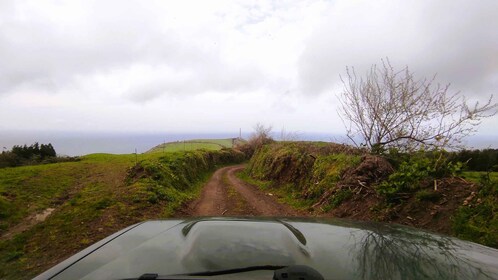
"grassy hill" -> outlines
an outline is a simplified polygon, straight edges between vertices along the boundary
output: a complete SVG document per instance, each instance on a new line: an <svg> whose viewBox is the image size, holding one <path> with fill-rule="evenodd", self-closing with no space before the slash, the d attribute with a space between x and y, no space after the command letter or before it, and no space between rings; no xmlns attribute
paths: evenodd
<svg viewBox="0 0 498 280"><path fill-rule="evenodd" d="M219 150L223 148L233 148L234 146L245 142L246 141L236 138L229 138L225 139L197 139L164 143L154 147L146 152L149 153L176 152L177 151L188 151L200 149L213 150Z"/></svg>
<svg viewBox="0 0 498 280"><path fill-rule="evenodd" d="M218 150L214 151L194 150L196 151L118 155L104 154L93 154L82 157L80 161L18 167L0 169L0 279L25 279L30 278L95 242L131 224L145 220L169 217L183 203L196 197L199 193L200 188L218 166L243 161L243 155L233 150ZM49 214L44 221L42 215Z"/></svg>

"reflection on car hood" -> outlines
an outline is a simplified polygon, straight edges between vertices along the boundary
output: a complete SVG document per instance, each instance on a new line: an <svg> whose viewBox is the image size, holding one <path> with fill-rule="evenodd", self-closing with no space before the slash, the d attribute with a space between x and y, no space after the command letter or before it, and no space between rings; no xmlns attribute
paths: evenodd
<svg viewBox="0 0 498 280"><path fill-rule="evenodd" d="M198 219L150 221L129 227L95 244L44 273L38 278L71 279L113 279L137 277L145 273L155 273L167 275L265 265L283 266L297 264L310 266L318 271L327 279L496 279L498 275L498 250L453 238L401 226L334 219L287 219L203 218Z"/></svg>

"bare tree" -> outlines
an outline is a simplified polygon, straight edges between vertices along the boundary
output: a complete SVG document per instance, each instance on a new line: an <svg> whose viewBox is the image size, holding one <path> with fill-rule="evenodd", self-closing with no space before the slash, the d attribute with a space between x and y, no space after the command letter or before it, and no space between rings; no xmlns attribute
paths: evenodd
<svg viewBox="0 0 498 280"><path fill-rule="evenodd" d="M273 142L272 133L272 126L266 126L258 122L254 127L254 132L250 136L246 144L236 146L236 148L241 151L245 154L248 159L253 155L255 151L262 147L264 145Z"/></svg>
<svg viewBox="0 0 498 280"><path fill-rule="evenodd" d="M413 151L419 149L440 148L461 148L463 138L474 133L481 120L495 115L497 104L493 102L493 96L490 96L486 103L482 105L478 102L470 106L460 92L449 93L449 85L442 86L435 82L435 75L430 79L425 79L416 80L412 72L406 67L400 71L395 71L388 60L382 60L382 67L372 66L370 70L365 77L358 77L353 68L347 68L347 80L341 79L345 87L340 97L340 113L347 130L347 136L358 146L365 146L377 153L392 147L405 151ZM363 142L358 144L358 138Z"/></svg>
<svg viewBox="0 0 498 280"><path fill-rule="evenodd" d="M259 147L265 144L273 141L273 139L271 135L272 130L272 126L266 126L260 123L257 123L254 127L254 131L251 135L249 139L249 144L255 148Z"/></svg>

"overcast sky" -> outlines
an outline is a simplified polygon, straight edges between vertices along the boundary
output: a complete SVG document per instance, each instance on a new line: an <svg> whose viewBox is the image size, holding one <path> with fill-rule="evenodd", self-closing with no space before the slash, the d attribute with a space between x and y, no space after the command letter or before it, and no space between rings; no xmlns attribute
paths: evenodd
<svg viewBox="0 0 498 280"><path fill-rule="evenodd" d="M438 74L438 82L452 84L451 89L462 93L472 100L484 100L491 94L498 95L498 1L420 1L242 1L43 1L1 0L0 5L0 130L34 130L146 132L219 132L249 130L258 122L272 125L278 130L284 127L287 131L343 133L343 126L336 112L337 96L342 87L338 75L345 74L345 66L353 66L361 72L387 56L395 66L409 66L419 78ZM479 134L498 134L498 116L483 122Z"/></svg>

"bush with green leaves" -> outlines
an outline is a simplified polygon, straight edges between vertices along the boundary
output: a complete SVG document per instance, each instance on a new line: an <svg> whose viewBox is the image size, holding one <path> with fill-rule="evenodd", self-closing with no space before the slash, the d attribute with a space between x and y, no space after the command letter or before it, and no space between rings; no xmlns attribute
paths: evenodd
<svg viewBox="0 0 498 280"><path fill-rule="evenodd" d="M461 172L463 165L461 162L454 162L449 160L444 152L433 153L419 152L408 155L400 155L401 161L398 165L397 170L388 177L389 178L376 187L378 193L385 196L390 200L397 200L404 196L407 193L411 193L421 189L427 182L442 178L456 175Z"/></svg>
<svg viewBox="0 0 498 280"><path fill-rule="evenodd" d="M339 206L340 204L353 196L353 192L351 190L347 189L341 189L336 192L331 200L330 205L331 208L335 208Z"/></svg>

